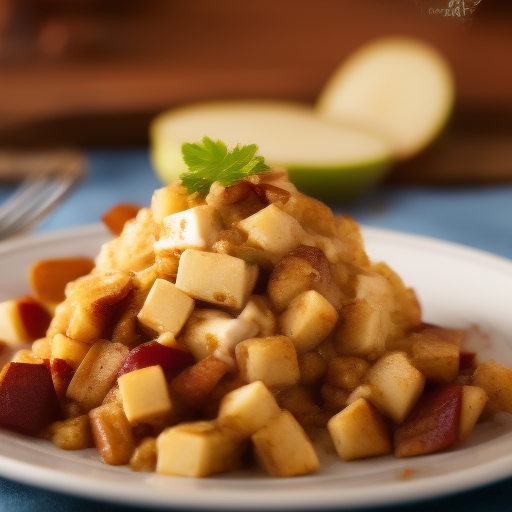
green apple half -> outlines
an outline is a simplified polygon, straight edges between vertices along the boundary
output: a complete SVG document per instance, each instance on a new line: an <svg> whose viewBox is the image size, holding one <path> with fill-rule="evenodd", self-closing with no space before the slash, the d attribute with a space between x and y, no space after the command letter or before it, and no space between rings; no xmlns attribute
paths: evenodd
<svg viewBox="0 0 512 512"><path fill-rule="evenodd" d="M187 169L181 154L181 145L185 142L200 142L205 134L214 140L222 139L231 150L238 142L244 145L254 143L259 146L258 154L265 157L267 164L286 166L291 181L302 191L327 202L341 203L353 199L382 178L391 163L391 151L389 145L380 138L361 129L346 126L321 119L317 116L313 107L289 102L273 101L226 101L196 104L164 112L155 119L150 127L151 155L156 173L164 183L174 182Z"/></svg>
<svg viewBox="0 0 512 512"><path fill-rule="evenodd" d="M376 40L358 50L342 63L325 85L318 98L316 111L324 119L362 127L378 134L389 142L397 159L409 158L425 148L442 130L452 109L454 98L454 81L450 67L442 55L428 44L410 38L396 37Z"/></svg>

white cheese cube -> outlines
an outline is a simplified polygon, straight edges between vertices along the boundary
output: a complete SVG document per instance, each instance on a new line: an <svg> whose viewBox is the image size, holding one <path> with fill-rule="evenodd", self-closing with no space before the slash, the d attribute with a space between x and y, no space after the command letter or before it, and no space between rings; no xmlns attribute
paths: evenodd
<svg viewBox="0 0 512 512"><path fill-rule="evenodd" d="M180 341L194 356L197 361L201 360L210 355L214 355L231 366L235 364L234 353L236 345L244 340L255 336L259 330L257 324L239 317L235 318L223 311L207 309L196 309L190 318L182 334Z"/></svg>
<svg viewBox="0 0 512 512"><path fill-rule="evenodd" d="M330 419L327 425L330 434L339 456L346 461L391 453L391 442L389 430L384 417L373 405L363 398L359 398Z"/></svg>
<svg viewBox="0 0 512 512"><path fill-rule="evenodd" d="M218 415L218 421L220 425L233 431L243 438L248 438L260 429L270 420L279 416L281 411L273 395L261 381L257 381L236 389L225 395L220 403Z"/></svg>
<svg viewBox="0 0 512 512"><path fill-rule="evenodd" d="M136 370L124 374L118 378L119 389L122 398L123 408L127 418L131 425L136 425L140 423L151 423L159 420L169 412L171 411L172 407L168 392L164 373L161 367L157 365Z"/></svg>
<svg viewBox="0 0 512 512"><path fill-rule="evenodd" d="M194 300L180 290L172 283L163 279L156 279L138 315L138 319L140 323L150 330L160 334L167 332L176 335L181 329L191 314L194 308Z"/></svg>
<svg viewBox="0 0 512 512"><path fill-rule="evenodd" d="M276 387L289 386L297 383L300 378L300 373L296 350L291 340L285 336L272 336L272 337L248 339L238 344L236 348L236 358L240 372L241 378L246 382L252 382L260 380L268 387Z"/></svg>
<svg viewBox="0 0 512 512"><path fill-rule="evenodd" d="M249 266L242 259L224 254L204 252L188 249L181 254L176 281L176 287L191 297L220 306L224 306L236 309L243 309L255 285L258 275L258 265Z"/></svg>
<svg viewBox="0 0 512 512"><path fill-rule="evenodd" d="M291 339L298 353L303 353L313 349L331 332L338 319L338 315L334 307L320 294L312 289L301 294L293 300L279 318L278 323L283 333Z"/></svg>
<svg viewBox="0 0 512 512"><path fill-rule="evenodd" d="M272 204L238 223L236 227L248 234L248 242L253 245L273 255L281 256L289 252L299 245L307 234L295 218L281 210Z"/></svg>
<svg viewBox="0 0 512 512"><path fill-rule="evenodd" d="M206 205L192 208L167 216L163 221L164 225L165 234L159 241L155 243L155 250L184 250L190 248L205 250L210 248L215 241L218 233L222 229L215 208Z"/></svg>
<svg viewBox="0 0 512 512"><path fill-rule="evenodd" d="M284 410L278 417L268 421L266 425L256 432L251 438L254 445L257 460L271 476L286 477L312 473L319 469L319 461L311 442L300 425L288 411Z"/></svg>
<svg viewBox="0 0 512 512"><path fill-rule="evenodd" d="M205 477L211 474L228 471L236 468L247 443L241 441L230 435L228 431L222 429L213 421L198 421L196 422L184 423L166 429L157 437L157 472L163 474L193 477Z"/></svg>

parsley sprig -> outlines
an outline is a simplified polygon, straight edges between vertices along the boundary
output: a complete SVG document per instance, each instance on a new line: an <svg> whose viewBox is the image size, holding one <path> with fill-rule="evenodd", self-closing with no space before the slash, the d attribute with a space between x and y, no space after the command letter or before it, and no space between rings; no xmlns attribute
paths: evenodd
<svg viewBox="0 0 512 512"><path fill-rule="evenodd" d="M183 185L187 190L189 194L196 192L207 195L211 186L216 180L224 186L231 186L237 181L245 177L270 170L269 166L264 162L264 158L260 156L255 156L258 146L253 144L243 146L239 144L229 153L225 143L219 140L215 141L205 135L200 143L184 143L181 148L184 161L190 170L180 175Z"/></svg>

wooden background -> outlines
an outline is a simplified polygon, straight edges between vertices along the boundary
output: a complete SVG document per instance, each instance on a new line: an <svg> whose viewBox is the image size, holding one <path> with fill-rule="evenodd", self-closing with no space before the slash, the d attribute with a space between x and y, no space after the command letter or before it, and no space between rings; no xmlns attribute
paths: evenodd
<svg viewBox="0 0 512 512"><path fill-rule="evenodd" d="M456 183L512 181L512 2L508 0L481 0L471 21L428 15L429 6L448 4L448 0L139 0L0 0L0 148L19 148L75 146L127 146L147 143L147 127L152 117L163 109L189 102L225 98L282 98L312 103L328 77L349 53L364 43L381 36L408 35L428 41L441 50L451 64L457 81L457 103L451 124L441 141L414 161L397 167L391 179L407 182Z"/></svg>

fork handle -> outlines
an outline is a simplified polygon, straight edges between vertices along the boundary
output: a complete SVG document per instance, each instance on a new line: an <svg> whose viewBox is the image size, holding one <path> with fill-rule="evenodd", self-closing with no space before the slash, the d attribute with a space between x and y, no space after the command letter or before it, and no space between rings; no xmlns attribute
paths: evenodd
<svg viewBox="0 0 512 512"><path fill-rule="evenodd" d="M13 182L21 181L29 176L35 177L53 172L60 172L79 177L85 172L86 160L83 154L79 151L65 150L58 150L54 151L33 151L29 152L21 151L0 151L0 181Z"/></svg>

